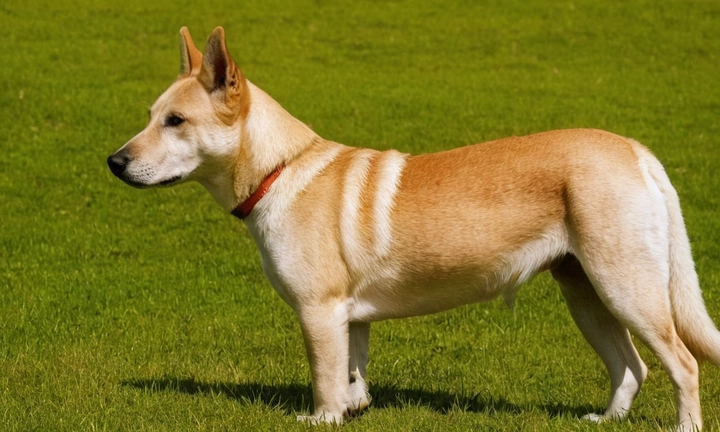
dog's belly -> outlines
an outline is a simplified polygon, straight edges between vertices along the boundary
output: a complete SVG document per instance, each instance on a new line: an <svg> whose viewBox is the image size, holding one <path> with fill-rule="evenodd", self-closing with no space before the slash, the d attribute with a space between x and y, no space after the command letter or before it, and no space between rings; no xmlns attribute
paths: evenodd
<svg viewBox="0 0 720 432"><path fill-rule="evenodd" d="M529 249L516 254L513 258L495 262L502 265L485 267L477 266L457 267L440 272L430 272L423 274L412 272L396 274L394 278L388 277L377 278L357 288L349 301L350 321L368 322L430 314L440 312L468 304L493 300L501 295L509 305L513 304L515 295L521 284L551 266L553 261L563 254L538 254L538 250Z"/></svg>
<svg viewBox="0 0 720 432"><path fill-rule="evenodd" d="M381 281L374 285L364 288L360 294L350 299L349 304L349 315L350 321L363 322L370 322L436 313L467 304L492 300L505 292L514 292L521 281L499 285L490 281L481 274L471 280L465 278L429 279L422 282L418 281L410 281L406 284L390 283L386 281Z"/></svg>

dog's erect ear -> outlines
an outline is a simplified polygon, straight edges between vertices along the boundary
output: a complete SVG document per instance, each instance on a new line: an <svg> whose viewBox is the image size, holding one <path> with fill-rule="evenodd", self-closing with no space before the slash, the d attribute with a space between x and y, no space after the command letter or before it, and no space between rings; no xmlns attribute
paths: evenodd
<svg viewBox="0 0 720 432"><path fill-rule="evenodd" d="M249 108L248 85L244 76L231 57L227 49L223 27L218 27L209 35L202 64L198 79L208 92L221 99L227 109L224 114L227 122L231 122L238 116L243 116L247 114Z"/></svg>
<svg viewBox="0 0 720 432"><path fill-rule="evenodd" d="M180 76L190 76L198 74L202 65L202 61L203 57L202 53L198 50L194 44L189 31L187 27L182 27L180 31L181 67Z"/></svg>
<svg viewBox="0 0 720 432"><path fill-rule="evenodd" d="M232 96L241 91L245 84L245 80L240 69L236 66L227 49L224 30L222 27L218 27L213 30L208 39L205 51L202 68L199 78L208 91L212 92L216 90L224 90L228 96Z"/></svg>

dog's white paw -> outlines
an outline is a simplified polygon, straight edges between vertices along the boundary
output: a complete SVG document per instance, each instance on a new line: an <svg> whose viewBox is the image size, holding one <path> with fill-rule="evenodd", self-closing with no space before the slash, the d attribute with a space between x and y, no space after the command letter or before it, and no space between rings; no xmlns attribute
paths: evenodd
<svg viewBox="0 0 720 432"><path fill-rule="evenodd" d="M335 415L325 412L320 413L322 414L304 415L300 415L295 419L299 422L307 423L311 425L318 425L324 423L341 425L344 421L344 415Z"/></svg>
<svg viewBox="0 0 720 432"><path fill-rule="evenodd" d="M350 385L349 390L349 395L351 403L348 407L348 414L351 416L356 415L370 404L371 398L367 390L367 386L364 380L358 376Z"/></svg>
<svg viewBox="0 0 720 432"><path fill-rule="evenodd" d="M589 413L591 414L587 414L582 417L583 420L590 421L596 423L601 423L606 421L610 418L602 414Z"/></svg>
<svg viewBox="0 0 720 432"><path fill-rule="evenodd" d="M311 425L316 425L319 423L318 419L313 416L299 415L295 419L299 422L307 423Z"/></svg>

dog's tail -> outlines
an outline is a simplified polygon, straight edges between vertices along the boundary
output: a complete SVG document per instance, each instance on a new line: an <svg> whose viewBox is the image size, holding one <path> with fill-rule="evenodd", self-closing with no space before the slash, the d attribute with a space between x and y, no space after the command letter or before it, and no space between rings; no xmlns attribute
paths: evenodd
<svg viewBox="0 0 720 432"><path fill-rule="evenodd" d="M645 147L637 144L635 149L639 157L646 162L651 176L663 195L669 218L668 232L669 248L669 293L673 317L677 332L683 342L695 357L720 366L720 333L708 313L702 295L691 252L690 244L680 207L678 195L661 164Z"/></svg>

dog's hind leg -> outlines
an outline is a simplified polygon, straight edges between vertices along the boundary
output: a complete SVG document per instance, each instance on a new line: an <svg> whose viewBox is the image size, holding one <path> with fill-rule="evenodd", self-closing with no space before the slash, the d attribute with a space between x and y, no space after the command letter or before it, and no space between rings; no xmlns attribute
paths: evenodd
<svg viewBox="0 0 720 432"><path fill-rule="evenodd" d="M692 431L702 429L702 423L699 393L699 372L698 363L677 334L673 320L666 283L653 269L634 266L621 270L616 261L610 268L614 274L612 278L600 271L589 275L595 286L599 296L610 312L654 353L667 373L674 388L677 405L678 424L677 431ZM619 261L630 262L632 258L627 255L617 257ZM641 262L636 250L633 256L635 263Z"/></svg>
<svg viewBox="0 0 720 432"><path fill-rule="evenodd" d="M699 393L699 373L698 364L677 333L673 320L668 289L669 278L667 248L663 249L662 245L642 245L643 241L663 242L662 235L652 235L639 229L633 230L627 229L624 234L627 240L609 233L602 239L595 238L592 251L579 259L598 296L607 309L620 324L641 340L658 358L674 387L678 411L678 431L688 431L702 428L701 411ZM615 247L611 247L601 242L611 240ZM616 343L620 338L614 337Z"/></svg>
<svg viewBox="0 0 720 432"><path fill-rule="evenodd" d="M602 414L588 414L583 418L597 422L607 419L621 419L625 417L638 393L647 373L647 368L639 356L631 340L628 330L608 310L599 297L578 260L573 255L567 255L557 267L552 270L552 274L559 284L573 318L585 338L602 359L609 373L611 384L610 398L606 411Z"/></svg>
<svg viewBox="0 0 720 432"><path fill-rule="evenodd" d="M370 398L367 387L366 380L366 370L368 361L369 339L370 323L354 322L349 323L349 351L350 355L349 364L349 380L350 386L349 390L350 400L350 405L349 410L351 415L357 413L368 406L370 402Z"/></svg>

